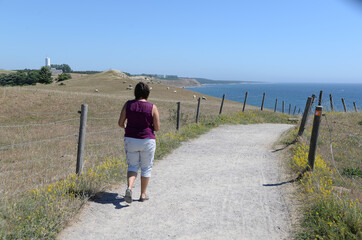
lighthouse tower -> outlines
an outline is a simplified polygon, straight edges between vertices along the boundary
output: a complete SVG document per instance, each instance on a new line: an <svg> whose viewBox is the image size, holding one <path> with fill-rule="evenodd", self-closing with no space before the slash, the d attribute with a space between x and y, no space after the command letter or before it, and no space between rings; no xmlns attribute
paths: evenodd
<svg viewBox="0 0 362 240"><path fill-rule="evenodd" d="M45 59L45 66L50 68L50 59L51 58L47 57Z"/></svg>

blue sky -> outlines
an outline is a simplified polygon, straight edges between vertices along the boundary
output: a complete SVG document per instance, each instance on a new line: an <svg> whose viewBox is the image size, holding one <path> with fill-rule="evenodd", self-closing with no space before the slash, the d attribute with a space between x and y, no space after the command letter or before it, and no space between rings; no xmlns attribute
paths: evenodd
<svg viewBox="0 0 362 240"><path fill-rule="evenodd" d="M69 63L73 70L103 70L116 69L134 74L141 73L175 74L180 76L201 77L222 80L267 81L276 82L353 82L362 83L362 3L357 0L305 0L301 1L289 0L231 0L215 1L193 0L171 1L151 0L125 1L121 0L87 1L0 0L0 69L17 69L32 68L37 69L44 65L46 55L55 64Z"/></svg>

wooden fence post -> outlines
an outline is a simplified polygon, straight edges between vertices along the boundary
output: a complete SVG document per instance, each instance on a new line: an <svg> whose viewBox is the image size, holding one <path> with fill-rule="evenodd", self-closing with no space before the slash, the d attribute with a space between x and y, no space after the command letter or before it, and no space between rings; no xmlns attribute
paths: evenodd
<svg viewBox="0 0 362 240"><path fill-rule="evenodd" d="M223 94L222 100L220 108L219 115L223 114L222 113L224 102L225 98L225 94Z"/></svg>
<svg viewBox="0 0 362 240"><path fill-rule="evenodd" d="M357 102L353 102L354 108L356 113L357 111L358 113L358 109L356 103Z"/></svg>
<svg viewBox="0 0 362 240"><path fill-rule="evenodd" d="M177 119L176 126L176 130L179 130L180 126L181 111L181 102L177 102Z"/></svg>
<svg viewBox="0 0 362 240"><path fill-rule="evenodd" d="M309 109L310 113L312 110L312 108L314 104L316 97L316 95L314 94L312 94L312 100L311 105Z"/></svg>
<svg viewBox="0 0 362 240"><path fill-rule="evenodd" d="M245 96L244 103L242 111L243 113L245 111L246 101L247 103L248 92L246 92Z"/></svg>
<svg viewBox="0 0 362 240"><path fill-rule="evenodd" d="M341 98L344 109L344 112L347 112L347 108L346 107L344 98Z"/></svg>
<svg viewBox="0 0 362 240"><path fill-rule="evenodd" d="M299 107L297 115L298 114L299 115L301 110Z"/></svg>
<svg viewBox="0 0 362 240"><path fill-rule="evenodd" d="M282 104L282 113L284 113L285 107L285 103L283 99Z"/></svg>
<svg viewBox="0 0 362 240"><path fill-rule="evenodd" d="M323 91L321 90L319 95L319 99L318 104L320 106L322 106L322 101Z"/></svg>
<svg viewBox="0 0 362 240"><path fill-rule="evenodd" d="M277 110L277 106L278 100L276 98L274 111L275 113Z"/></svg>
<svg viewBox="0 0 362 240"><path fill-rule="evenodd" d="M263 110L265 98L266 93L264 91L263 95L261 109L262 112Z"/></svg>
<svg viewBox="0 0 362 240"><path fill-rule="evenodd" d="M316 98L316 95L314 94L312 94L312 105L313 105Z"/></svg>
<svg viewBox="0 0 362 240"><path fill-rule="evenodd" d="M305 128L305 125L308 119L309 113L312 103L312 97L308 97L306 104L305 109L303 113L303 114L300 127L298 133L297 137L298 136L302 136L303 133Z"/></svg>
<svg viewBox="0 0 362 240"><path fill-rule="evenodd" d="M331 111L334 111L333 99L332 94L329 94L330 99Z"/></svg>
<svg viewBox="0 0 362 240"><path fill-rule="evenodd" d="M293 113L293 117L295 114L297 106L295 106Z"/></svg>
<svg viewBox="0 0 362 240"><path fill-rule="evenodd" d="M81 175L83 167L84 157L84 147L85 143L86 127L87 118L88 106L87 104L82 104L80 114L81 112L80 123L79 133L78 142L77 160L76 167L76 173L78 176Z"/></svg>
<svg viewBox="0 0 362 240"><path fill-rule="evenodd" d="M198 101L197 107L196 118L196 123L200 122L199 121L199 117L200 107L201 98L199 96Z"/></svg>
<svg viewBox="0 0 362 240"><path fill-rule="evenodd" d="M291 104L289 104L289 109L288 113L290 116L291 112Z"/></svg>
<svg viewBox="0 0 362 240"><path fill-rule="evenodd" d="M322 113L323 107L321 106L316 106L316 107L313 124L311 138L310 142L310 146L308 156L308 162L309 170L313 170L314 168L315 157L316 153L318 136L319 132L319 128L321 120Z"/></svg>

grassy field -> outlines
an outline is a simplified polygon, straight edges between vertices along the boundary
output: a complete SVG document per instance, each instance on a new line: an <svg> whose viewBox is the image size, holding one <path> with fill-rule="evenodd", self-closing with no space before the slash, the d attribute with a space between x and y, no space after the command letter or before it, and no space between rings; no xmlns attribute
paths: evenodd
<svg viewBox="0 0 362 240"><path fill-rule="evenodd" d="M11 239L54 238L66 223L78 210L87 199L113 184L123 180L126 169L122 138L123 132L117 125L120 110L126 101L133 98L133 90L126 90L130 85L134 87L137 82L118 71L113 70L93 75L73 74L73 79L60 83L21 87L0 87L0 155L1 159L0 172L0 238ZM194 124L197 104L197 98L202 95L184 89L153 82L148 82L152 88L149 100L159 107L161 122L161 131L157 133L158 149L156 155L158 159L171 151L183 141L196 136L219 124L226 123L241 123L266 122L266 118L287 122L287 116L270 112L254 113L251 106L246 106L249 111L241 115L229 115L242 110L242 104L230 101L225 101L223 112L227 115L218 116L221 99L207 96L207 100L201 102L200 124ZM75 172L79 123L79 111L82 104L88 104L88 112L84 170L82 176L77 178ZM182 104L181 132L176 132L176 104L179 100Z"/></svg>

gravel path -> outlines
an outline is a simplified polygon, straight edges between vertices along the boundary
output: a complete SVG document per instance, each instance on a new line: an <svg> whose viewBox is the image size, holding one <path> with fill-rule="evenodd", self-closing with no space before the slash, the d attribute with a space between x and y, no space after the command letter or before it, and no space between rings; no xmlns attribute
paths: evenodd
<svg viewBox="0 0 362 240"><path fill-rule="evenodd" d="M76 220L59 235L59 239L238 239L258 240L269 239L289 239L290 215L279 186L266 186L280 182L280 173L279 160L271 151L271 145L277 140L281 133L289 129L292 125L278 124L259 124L250 125L222 126L203 135L199 138L185 143L164 159L156 163L153 169L152 176L148 190L150 201L142 202L135 201L129 205L124 201L123 196L126 185L114 192L108 192L101 199L87 205ZM134 200L138 199L140 192L140 183L138 178L132 195Z"/></svg>

